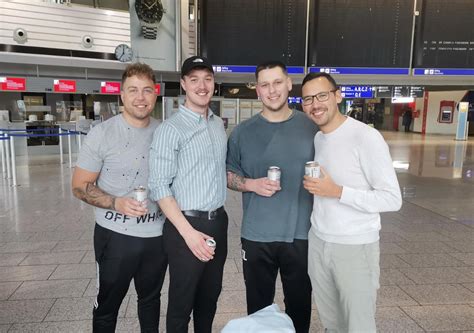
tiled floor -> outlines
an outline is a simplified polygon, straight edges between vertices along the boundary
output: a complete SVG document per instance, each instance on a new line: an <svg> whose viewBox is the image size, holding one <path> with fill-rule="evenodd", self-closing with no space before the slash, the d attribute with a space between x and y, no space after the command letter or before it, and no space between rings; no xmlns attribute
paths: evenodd
<svg viewBox="0 0 474 333"><path fill-rule="evenodd" d="M474 139L460 143L447 136L421 136L417 134L384 133L392 152L404 198L404 206L399 212L384 214L381 236L381 287L378 299L377 322L379 332L474 331ZM0 180L0 332L89 332L91 328L91 312L95 289L95 268L92 249L92 209L71 196L69 183L71 171L66 164L60 166L58 157L49 156L42 158L18 158L18 187L12 188L7 180ZM241 270L239 242L239 226L242 213L239 194L229 192L227 207L231 221L229 231L230 248L225 270L224 285L215 322L215 333L230 319L244 315L245 311L244 287ZM124 332L138 332L136 296L132 287L121 308L118 330ZM315 309L313 310L312 332L321 332ZM167 303L167 283L164 284L162 317ZM282 295L279 287L277 300L282 308Z"/></svg>

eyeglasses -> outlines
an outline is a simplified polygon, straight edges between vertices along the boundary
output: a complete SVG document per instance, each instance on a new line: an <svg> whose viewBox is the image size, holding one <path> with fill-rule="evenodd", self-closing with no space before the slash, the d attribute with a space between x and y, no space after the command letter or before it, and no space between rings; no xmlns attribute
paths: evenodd
<svg viewBox="0 0 474 333"><path fill-rule="evenodd" d="M337 91L337 89L335 89L325 92L321 92L317 94L308 96L304 96L302 99L302 105L307 106L312 105L314 101L314 98L316 98L316 100L320 102L324 102L328 100L330 96L330 93L333 93Z"/></svg>

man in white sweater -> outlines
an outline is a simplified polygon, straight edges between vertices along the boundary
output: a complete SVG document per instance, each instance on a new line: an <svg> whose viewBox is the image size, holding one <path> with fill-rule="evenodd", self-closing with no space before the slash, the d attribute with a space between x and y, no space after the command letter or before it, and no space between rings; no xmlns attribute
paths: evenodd
<svg viewBox="0 0 474 333"><path fill-rule="evenodd" d="M309 234L309 250L308 269L321 322L328 332L376 332L375 320L376 298L380 273L379 259L380 253L379 246L380 212L395 211L400 209L402 201L398 182L387 145L380 133L376 130L339 112L338 105L342 100L341 93L332 77L325 73L310 73L304 79L302 85L303 111L321 128L314 138L315 150L315 160L321 165L321 178L313 178L305 176L304 187L315 196Z"/></svg>

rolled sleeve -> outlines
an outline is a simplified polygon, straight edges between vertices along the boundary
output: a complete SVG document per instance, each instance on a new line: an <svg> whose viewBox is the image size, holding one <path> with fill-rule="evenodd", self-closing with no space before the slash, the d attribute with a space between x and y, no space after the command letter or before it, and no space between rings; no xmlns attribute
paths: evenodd
<svg viewBox="0 0 474 333"><path fill-rule="evenodd" d="M177 173L177 163L179 143L179 134L174 128L163 122L155 131L152 143L150 148L149 167L149 195L152 200L157 201L169 196L173 196L170 186Z"/></svg>
<svg viewBox="0 0 474 333"><path fill-rule="evenodd" d="M237 141L238 141L238 129L234 129L230 136L228 140L227 156L226 161L226 170L230 172L234 173L240 176L244 176L244 172L241 166L240 155L239 145Z"/></svg>

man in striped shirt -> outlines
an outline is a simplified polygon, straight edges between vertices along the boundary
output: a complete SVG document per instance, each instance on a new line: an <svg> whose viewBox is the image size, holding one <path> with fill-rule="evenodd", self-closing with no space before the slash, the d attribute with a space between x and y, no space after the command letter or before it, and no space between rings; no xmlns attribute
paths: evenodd
<svg viewBox="0 0 474 333"><path fill-rule="evenodd" d="M227 254L227 235L228 217L223 207L226 195L226 175L225 164L227 139L222 120L209 109L209 104L214 91L214 74L212 66L206 58L195 56L185 60L181 70L181 85L186 94L186 102L180 106L179 111L159 126L155 133L150 152L150 174L149 185L151 198L157 201L167 218L163 230L164 246L169 258L170 281L167 317L167 333L187 332L191 312L193 312L194 330L200 333L211 332L212 324L216 310L217 302L222 286L223 268ZM213 238L217 244L215 250L205 242Z"/></svg>

